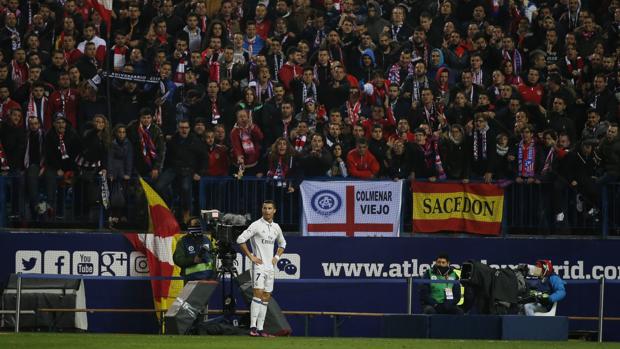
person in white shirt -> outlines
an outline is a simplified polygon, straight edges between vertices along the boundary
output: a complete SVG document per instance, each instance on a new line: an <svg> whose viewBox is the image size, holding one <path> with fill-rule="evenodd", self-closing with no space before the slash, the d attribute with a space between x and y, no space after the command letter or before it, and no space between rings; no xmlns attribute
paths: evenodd
<svg viewBox="0 0 620 349"><path fill-rule="evenodd" d="M260 337L271 337L273 336L263 331L263 327L266 315L268 305L273 289L275 274L275 267L286 247L286 243L281 229L279 225L272 220L276 211L276 206L274 202L270 200L265 200L262 205L262 218L253 222L238 238L237 241L242 251L252 262L253 296L250 308L250 336ZM274 255L274 246L277 240L278 247ZM246 243L249 240L251 247L251 253Z"/></svg>

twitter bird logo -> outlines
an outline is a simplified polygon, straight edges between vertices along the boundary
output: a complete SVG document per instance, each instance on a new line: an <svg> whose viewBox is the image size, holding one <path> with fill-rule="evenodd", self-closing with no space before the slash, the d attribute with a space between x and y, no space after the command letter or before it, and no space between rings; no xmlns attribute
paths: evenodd
<svg viewBox="0 0 620 349"><path fill-rule="evenodd" d="M26 259L22 259L23 271L29 271L33 269L36 265L37 259L38 258L32 257L27 260Z"/></svg>
<svg viewBox="0 0 620 349"><path fill-rule="evenodd" d="M15 256L15 272L17 273L21 272L36 273L42 273L42 263L43 261L41 251L33 250L17 250Z"/></svg>

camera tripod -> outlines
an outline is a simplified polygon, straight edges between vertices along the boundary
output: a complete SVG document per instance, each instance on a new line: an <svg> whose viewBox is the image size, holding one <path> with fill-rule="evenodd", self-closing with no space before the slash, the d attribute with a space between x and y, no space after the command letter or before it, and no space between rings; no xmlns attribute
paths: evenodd
<svg viewBox="0 0 620 349"><path fill-rule="evenodd" d="M223 312L226 317L234 316L236 312L236 303L234 295L235 283L236 281L238 285L237 279L238 275L235 265L236 261L236 252L224 251L220 256L221 263L216 272L216 280L220 281L222 286L222 300ZM227 286L226 282L226 276L230 278Z"/></svg>

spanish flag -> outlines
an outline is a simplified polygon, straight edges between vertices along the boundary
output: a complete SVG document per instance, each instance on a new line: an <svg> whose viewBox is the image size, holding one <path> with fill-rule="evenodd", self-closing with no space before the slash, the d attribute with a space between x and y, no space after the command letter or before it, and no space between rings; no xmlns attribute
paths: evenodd
<svg viewBox="0 0 620 349"><path fill-rule="evenodd" d="M173 255L176 245L181 236L178 223L166 204L157 193L147 182L140 178L139 180L147 200L149 216L149 227L147 233L137 234L126 234L135 250L143 252L146 256L149 269L149 275L153 277L163 277L180 276L180 268L173 263ZM183 280L152 280L151 283L155 306L156 310L166 310L180 293L183 287Z"/></svg>
<svg viewBox="0 0 620 349"><path fill-rule="evenodd" d="M443 231L456 231L487 235L499 235L503 214L504 194L503 189L495 185L489 184L434 183L422 182L413 182L412 186L413 198L413 224L414 232L420 232L425 233Z"/></svg>

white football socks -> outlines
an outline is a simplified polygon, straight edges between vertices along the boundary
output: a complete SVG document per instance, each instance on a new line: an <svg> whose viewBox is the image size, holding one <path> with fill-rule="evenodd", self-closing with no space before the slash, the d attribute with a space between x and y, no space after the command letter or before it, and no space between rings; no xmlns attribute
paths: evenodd
<svg viewBox="0 0 620 349"><path fill-rule="evenodd" d="M256 328L257 326L257 320L259 317L261 310L262 312L263 305L261 299L253 296L250 308L250 328Z"/></svg>
<svg viewBox="0 0 620 349"><path fill-rule="evenodd" d="M257 329L258 331L262 331L263 329L267 311L268 303L268 302L263 301L261 306L260 311L258 315L257 324Z"/></svg>

